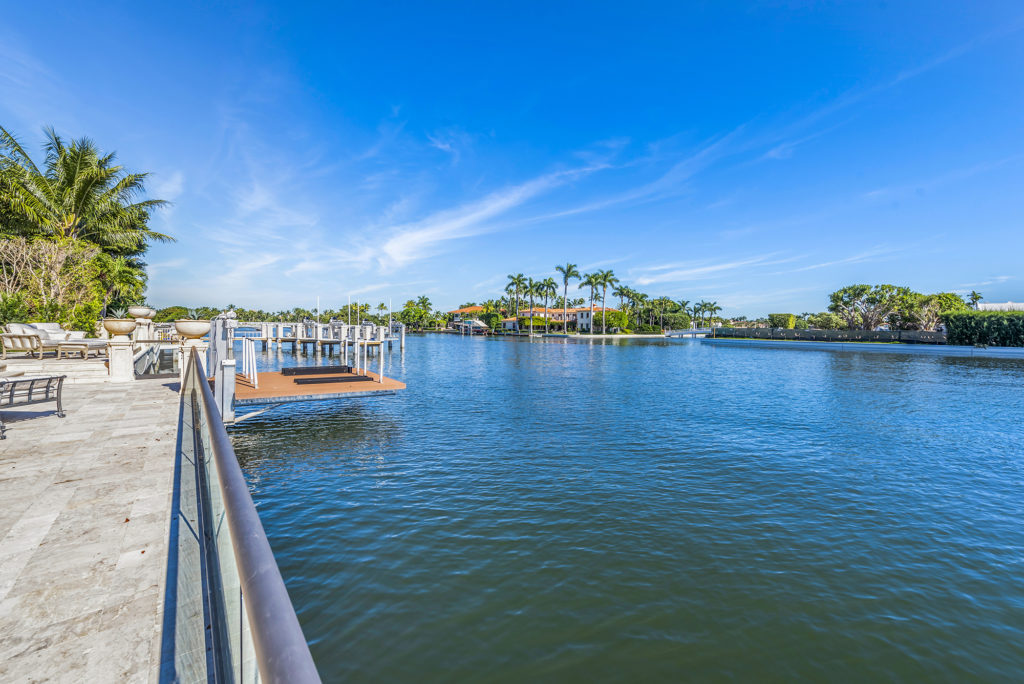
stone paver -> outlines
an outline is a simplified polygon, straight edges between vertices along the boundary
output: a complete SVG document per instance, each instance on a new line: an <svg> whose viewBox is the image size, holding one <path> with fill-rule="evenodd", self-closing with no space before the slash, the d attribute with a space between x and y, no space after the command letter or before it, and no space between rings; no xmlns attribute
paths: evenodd
<svg viewBox="0 0 1024 684"><path fill-rule="evenodd" d="M56 417L50 403L3 411L8 426L7 439L0 441L0 682L145 682L157 680L179 403L176 384L160 378L124 383L64 385L65 419Z"/></svg>

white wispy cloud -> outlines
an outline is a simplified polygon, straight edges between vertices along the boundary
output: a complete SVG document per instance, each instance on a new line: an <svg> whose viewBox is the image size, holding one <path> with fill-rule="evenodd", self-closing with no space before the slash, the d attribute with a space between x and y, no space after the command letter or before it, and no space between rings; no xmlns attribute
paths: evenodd
<svg viewBox="0 0 1024 684"><path fill-rule="evenodd" d="M860 263L877 260L881 258L890 256L902 250L883 246L879 246L842 259L828 261L809 265L780 272L780 274L802 272L820 269L835 266Z"/></svg>
<svg viewBox="0 0 1024 684"><path fill-rule="evenodd" d="M774 252L741 259L715 263L699 262L687 262L676 264L665 264L637 269L633 272L641 274L634 277L634 282L641 287L657 283L690 282L707 279L707 277L728 271L755 266L762 266L786 262L791 259L777 259L778 253Z"/></svg>
<svg viewBox="0 0 1024 684"><path fill-rule="evenodd" d="M398 267L434 255L439 246L448 241L480 235L498 229L491 221L572 179L587 175L604 167L598 166L588 166L581 168L549 173L519 184L490 193L481 199L468 202L453 208L437 212L421 220L391 227L387 232L391 234L377 252L377 260L382 268Z"/></svg>

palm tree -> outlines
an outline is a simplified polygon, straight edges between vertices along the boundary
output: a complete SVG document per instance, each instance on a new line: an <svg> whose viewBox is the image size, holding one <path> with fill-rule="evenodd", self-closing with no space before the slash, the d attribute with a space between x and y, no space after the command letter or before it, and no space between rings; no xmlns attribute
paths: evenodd
<svg viewBox="0 0 1024 684"><path fill-rule="evenodd" d="M637 319L637 326L641 326L641 315L645 306L649 299L649 295L635 291L633 294L633 300L635 304Z"/></svg>
<svg viewBox="0 0 1024 684"><path fill-rule="evenodd" d="M718 306L717 302L713 301L707 303L706 310L709 315L709 324L712 324L714 316L722 310L722 307Z"/></svg>
<svg viewBox="0 0 1024 684"><path fill-rule="evenodd" d="M691 318L696 322L696 327L703 327L703 316L705 302L694 302L689 312L691 314Z"/></svg>
<svg viewBox="0 0 1024 684"><path fill-rule="evenodd" d="M688 307L690 303L689 300L682 299L677 302L682 312L689 315L689 311Z"/></svg>
<svg viewBox="0 0 1024 684"><path fill-rule="evenodd" d="M571 280L580 278L580 273L576 264L566 263L565 266L556 266L556 271L561 274L564 288L563 293L563 323L566 334L568 334L567 301L567 295L568 285Z"/></svg>
<svg viewBox="0 0 1024 684"><path fill-rule="evenodd" d="M594 305L594 301L597 288L600 287L600 271L584 275L578 288L589 287L590 314L589 323L590 328L588 332L593 335Z"/></svg>
<svg viewBox="0 0 1024 684"><path fill-rule="evenodd" d="M66 143L50 128L44 129L46 137L44 170L40 169L12 134L0 126L0 168L4 170L5 181L0 186L0 204L6 205L30 234L87 240L110 254L125 256L140 255L151 241L174 241L171 237L150 229L148 223L151 211L166 204L162 199L135 200L145 192L144 184L148 174L124 172L123 167L114 164L114 154L102 155L93 140L82 138Z"/></svg>
<svg viewBox="0 0 1024 684"><path fill-rule="evenodd" d="M972 290L969 296L969 300L972 308L976 309L977 311L979 302L984 298L981 293Z"/></svg>
<svg viewBox="0 0 1024 684"><path fill-rule="evenodd" d="M550 319L548 309L548 303L549 297L553 297L557 295L557 283L551 278L549 277L538 283L539 290L543 295L544 299L545 321L545 333L550 333L549 326Z"/></svg>
<svg viewBox="0 0 1024 684"><path fill-rule="evenodd" d="M98 280L104 292L102 315L106 318L108 305L111 300L117 301L123 298L130 299L135 299L140 296L145 286L145 273L128 258L120 256L114 258L100 252Z"/></svg>
<svg viewBox="0 0 1024 684"><path fill-rule="evenodd" d="M512 274L508 275L507 289L511 289L514 293L515 300L514 302L515 314L515 328L518 333L519 327L519 293L525 289L526 285L526 277L521 273L517 274Z"/></svg>
<svg viewBox="0 0 1024 684"><path fill-rule="evenodd" d="M537 292L537 283L532 278L528 278L524 292L524 294L528 296L530 305L529 310L530 321L529 326L529 333L532 338L533 332L534 308L534 297Z"/></svg>
<svg viewBox="0 0 1024 684"><path fill-rule="evenodd" d="M612 270L604 270L598 272L598 277L602 291L601 302L602 300L602 334L606 334L606 311L607 307L606 302L607 288L617 286L620 280L616 278Z"/></svg>

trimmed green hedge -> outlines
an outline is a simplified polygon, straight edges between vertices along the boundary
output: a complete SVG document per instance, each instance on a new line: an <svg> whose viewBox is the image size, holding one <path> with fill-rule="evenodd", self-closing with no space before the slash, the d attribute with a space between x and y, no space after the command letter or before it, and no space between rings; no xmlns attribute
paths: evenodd
<svg viewBox="0 0 1024 684"><path fill-rule="evenodd" d="M950 344L965 345L982 345L1006 347L1024 347L1024 312L974 311L966 312L948 312L941 315L947 331L947 338Z"/></svg>
<svg viewBox="0 0 1024 684"><path fill-rule="evenodd" d="M789 313L777 313L773 314L768 314L769 325L773 328L795 329L796 315Z"/></svg>

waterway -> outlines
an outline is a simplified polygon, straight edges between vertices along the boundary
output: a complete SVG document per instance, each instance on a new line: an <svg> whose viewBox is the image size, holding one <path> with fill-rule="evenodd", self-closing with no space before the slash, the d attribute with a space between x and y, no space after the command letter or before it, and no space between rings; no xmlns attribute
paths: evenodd
<svg viewBox="0 0 1024 684"><path fill-rule="evenodd" d="M404 355L394 349L388 373L410 387L397 397L284 406L234 427L233 440L323 680L414 681L873 680L1019 680L1024 672L1024 391L1024 362L718 347L691 341L600 341L486 339L430 335L409 337ZM259 359L265 367L338 362L273 350Z"/></svg>

